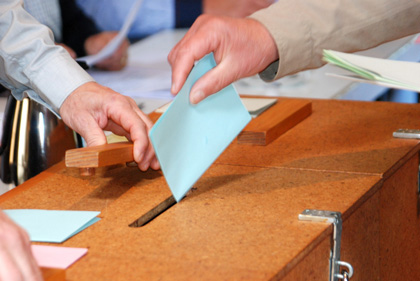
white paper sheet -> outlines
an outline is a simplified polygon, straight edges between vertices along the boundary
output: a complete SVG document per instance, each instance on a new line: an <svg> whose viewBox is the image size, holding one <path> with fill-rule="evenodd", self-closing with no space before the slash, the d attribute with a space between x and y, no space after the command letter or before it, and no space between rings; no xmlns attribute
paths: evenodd
<svg viewBox="0 0 420 281"><path fill-rule="evenodd" d="M370 83L393 88L409 90L420 92L420 63L414 62L399 61L387 59L382 59L352 54L343 53L329 50L324 50L324 60L332 64L352 72L348 75L344 74L331 74L329 73L326 75L338 77L354 81Z"/></svg>

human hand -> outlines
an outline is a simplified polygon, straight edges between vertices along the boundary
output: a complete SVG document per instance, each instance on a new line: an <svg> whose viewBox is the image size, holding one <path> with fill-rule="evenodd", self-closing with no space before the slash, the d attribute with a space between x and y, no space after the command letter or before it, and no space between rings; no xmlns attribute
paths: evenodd
<svg viewBox="0 0 420 281"><path fill-rule="evenodd" d="M256 11L269 6L275 2L275 0L203 0L203 13L207 14L216 15L235 17L245 17L250 15Z"/></svg>
<svg viewBox="0 0 420 281"><path fill-rule="evenodd" d="M96 64L95 67L105 70L115 71L123 69L127 63L129 42L128 39L125 39L118 48L111 56L104 60ZM97 53L111 41L118 33L116 32L102 32L97 34L93 35L86 39L84 44L85 50L88 55L92 55Z"/></svg>
<svg viewBox="0 0 420 281"><path fill-rule="evenodd" d="M80 134L85 140L88 146L94 146L106 144L106 138L103 130L111 131L116 134L124 136L134 143L133 157L142 171L146 171L150 167L156 170L160 167L154 152L153 146L149 143L148 132L152 128L153 124L149 118L140 110L134 100L130 98L117 93L110 89L93 82L89 82L79 87L69 95L63 103L60 109L60 114L64 122L71 128Z"/></svg>
<svg viewBox="0 0 420 281"><path fill-rule="evenodd" d="M0 211L0 280L15 281L19 281L23 280L28 281L39 281L43 280L40 270L32 254L30 242L28 234L21 228L14 223L4 212Z"/></svg>
<svg viewBox="0 0 420 281"><path fill-rule="evenodd" d="M172 85L171 92L176 95L182 87L195 62L207 54L213 51L217 66L201 77L193 86L191 90L190 99L191 103L196 104L208 96L219 91L240 78L251 76L260 72L273 62L278 59L278 54L275 42L266 28L256 20L248 18L244 19L237 19L233 18L202 15L195 22L184 37L171 51L168 57L169 62L172 68Z"/></svg>
<svg viewBox="0 0 420 281"><path fill-rule="evenodd" d="M64 48L70 55L73 59L76 59L77 57L77 55L75 51L71 48L65 44L61 43L55 43L55 44Z"/></svg>

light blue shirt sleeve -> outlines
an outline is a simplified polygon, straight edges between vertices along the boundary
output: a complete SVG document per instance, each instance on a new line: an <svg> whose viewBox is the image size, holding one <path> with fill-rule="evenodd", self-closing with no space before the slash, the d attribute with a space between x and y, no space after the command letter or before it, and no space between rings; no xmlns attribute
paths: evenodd
<svg viewBox="0 0 420 281"><path fill-rule="evenodd" d="M23 0L25 10L29 12L34 18L51 29L54 35L55 42L62 42L62 27L61 12L60 7L59 0Z"/></svg>
<svg viewBox="0 0 420 281"><path fill-rule="evenodd" d="M175 27L175 0L143 0L140 10L129 32L128 37L131 39L139 39L166 29L171 29ZM118 0L76 0L78 5L87 15L93 19L101 31L117 31L121 29L125 19L136 0L126 0L122 1Z"/></svg>
<svg viewBox="0 0 420 281"><path fill-rule="evenodd" d="M51 31L45 26L40 24L30 15L23 9L21 0L2 0L0 4L0 83L9 88L17 99L21 99L27 95L31 98L44 105L58 115L59 109L67 96L77 88L86 83L94 79L82 69L70 56L63 48L55 45Z"/></svg>

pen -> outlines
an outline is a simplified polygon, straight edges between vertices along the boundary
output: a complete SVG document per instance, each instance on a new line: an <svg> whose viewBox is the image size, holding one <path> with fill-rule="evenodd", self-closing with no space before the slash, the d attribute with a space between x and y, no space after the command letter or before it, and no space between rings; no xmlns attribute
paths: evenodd
<svg viewBox="0 0 420 281"><path fill-rule="evenodd" d="M89 65L86 65L88 64L84 61L80 60L76 60L77 63L85 70L89 69Z"/></svg>

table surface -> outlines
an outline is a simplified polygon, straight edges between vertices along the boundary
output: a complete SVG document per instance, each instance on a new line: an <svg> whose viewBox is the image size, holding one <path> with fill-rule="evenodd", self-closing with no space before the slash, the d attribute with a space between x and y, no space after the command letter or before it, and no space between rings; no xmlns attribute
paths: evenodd
<svg viewBox="0 0 420 281"><path fill-rule="evenodd" d="M186 198L143 227L133 228L127 226L169 196L170 192L161 173L156 171L140 172L135 168L119 167L98 171L94 177L82 178L75 169L65 169L61 163L0 197L0 208L30 208L84 210L101 210L101 221L66 241L62 246L89 247L89 254L66 271L68 280L129 280L146 278L150 280L192 279L209 280L265 280L274 276L284 276L331 232L329 225L297 221L297 215L307 208L341 211L344 220L379 189L383 181L395 172L410 158L418 153L420 146L418 140L393 139L392 132L399 128L414 128L420 116L420 106L391 103L351 102L328 100L313 100L313 114L266 147L232 144L194 186Z"/></svg>

